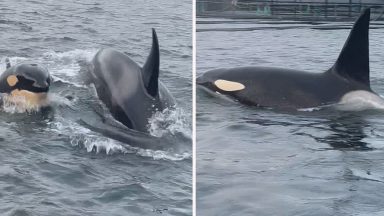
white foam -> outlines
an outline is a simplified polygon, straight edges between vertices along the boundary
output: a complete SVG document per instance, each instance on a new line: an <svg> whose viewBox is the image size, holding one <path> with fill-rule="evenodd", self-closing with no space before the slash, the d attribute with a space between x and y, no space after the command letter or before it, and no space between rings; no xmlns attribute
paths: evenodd
<svg viewBox="0 0 384 216"><path fill-rule="evenodd" d="M57 75L62 78L65 77L72 77L77 76L80 69L78 62L82 60L87 62L91 61L94 55L98 51L95 49L84 50L77 49L65 52L58 52L50 51L45 53L40 57L32 60L42 65L47 68L52 75ZM32 61L31 59L15 56L17 57L8 57L12 66L22 62L28 61ZM6 57L2 57L0 64L0 71L6 71L6 66L5 61Z"/></svg>
<svg viewBox="0 0 384 216"><path fill-rule="evenodd" d="M319 106L320 107L314 107L306 108L302 108L298 109L298 111L307 112L312 112L321 110L323 107Z"/></svg>
<svg viewBox="0 0 384 216"><path fill-rule="evenodd" d="M76 49L74 50L73 50L65 52L58 52L50 51L43 54L43 56L44 60L63 61L72 62L70 61L77 60L82 60L91 61L93 57L97 51L97 49L84 50L82 49Z"/></svg>
<svg viewBox="0 0 384 216"><path fill-rule="evenodd" d="M51 122L51 130L55 131L62 134L70 134L69 138L71 146L74 146L86 149L87 152L93 152L97 154L104 153L109 155L114 154L135 154L142 157L151 158L155 160L165 160L178 161L192 158L192 154L187 152L180 153L176 153L171 150L164 151L160 150L156 150L144 149L136 147L133 147L127 144L123 144L118 141L109 138L103 137L96 133L78 124L66 119L61 117L57 117L55 122Z"/></svg>
<svg viewBox="0 0 384 216"><path fill-rule="evenodd" d="M146 157L151 158L155 160L164 160L179 161L192 158L192 156L189 152L179 153L175 153L171 151L153 150L149 149L145 149L134 147L127 145L122 145L117 141L107 138L97 136L89 133L87 134L82 133L82 134L77 133L69 138L72 145L85 148L87 152L104 153L109 155L118 153L127 154L134 154L138 155L142 157Z"/></svg>
<svg viewBox="0 0 384 216"><path fill-rule="evenodd" d="M79 76L79 72L81 68L79 61L90 62L97 50L96 49L84 50L76 49L71 51L63 52L58 52L50 51L43 54L43 55L39 60L43 65L47 67L51 74L56 77L60 77L60 79L75 77ZM77 79L75 80L66 81L74 85L80 85L82 82L82 80Z"/></svg>
<svg viewBox="0 0 384 216"><path fill-rule="evenodd" d="M85 148L89 152L104 153L108 154L119 153L128 153L129 151L118 142L108 138L101 137L87 128L83 127L80 125L71 121L61 117L57 117L55 122L51 123L51 130L60 133L69 134L70 145Z"/></svg>
<svg viewBox="0 0 384 216"><path fill-rule="evenodd" d="M155 160L164 160L179 161L192 158L192 156L190 153L186 152L178 154L179 153L173 153L165 151L157 150L142 149L138 149L137 154L138 155L145 157L151 157Z"/></svg>
<svg viewBox="0 0 384 216"><path fill-rule="evenodd" d="M51 74L56 76L65 77L72 77L77 76L80 69L80 66L78 64L73 63L69 64L60 66L63 68L51 68Z"/></svg>
<svg viewBox="0 0 384 216"><path fill-rule="evenodd" d="M87 90L88 86L84 84L75 83L68 80L67 80L55 75L52 75L52 77L54 81L58 81L64 83L72 85L79 88L86 88Z"/></svg>
<svg viewBox="0 0 384 216"><path fill-rule="evenodd" d="M153 116L149 119L148 130L152 136L161 137L167 134L175 135L177 133L181 133L190 138L192 135L190 120L183 110L180 108L167 108L162 111L158 111L153 114Z"/></svg>
<svg viewBox="0 0 384 216"><path fill-rule="evenodd" d="M22 96L10 96L6 94L3 94L1 98L2 102L2 108L4 112L11 113L11 114L18 113L30 113L39 112L42 107L46 107L50 104L50 100L48 96L44 101L41 101L41 104L32 103Z"/></svg>
<svg viewBox="0 0 384 216"><path fill-rule="evenodd" d="M86 135L82 134L76 134L72 136L71 135L70 140L71 144L74 146L84 147L87 151L87 152L91 152L95 151L97 153L105 152L106 154L121 153L129 153L129 151L121 145L115 141L107 138L103 138L95 136L90 134Z"/></svg>
<svg viewBox="0 0 384 216"><path fill-rule="evenodd" d="M72 101L69 100L63 96L56 93L49 93L48 95L50 104L53 105L65 105L71 107L73 109L74 109L73 104L76 100L76 98Z"/></svg>

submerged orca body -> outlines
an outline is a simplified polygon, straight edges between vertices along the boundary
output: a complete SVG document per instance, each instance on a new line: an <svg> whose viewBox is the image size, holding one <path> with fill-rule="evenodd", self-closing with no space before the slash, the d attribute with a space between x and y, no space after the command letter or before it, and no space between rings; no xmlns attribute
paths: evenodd
<svg viewBox="0 0 384 216"><path fill-rule="evenodd" d="M107 107L110 111L113 117L131 129L143 132L148 132L148 120L156 111L160 111L166 108L174 105L174 99L162 83L158 80L159 72L159 48L157 36L154 28L152 32L153 39L152 48L147 60L142 68L125 54L112 49L103 49L99 51L92 60L90 72L91 76L91 81L95 86L99 98Z"/></svg>
<svg viewBox="0 0 384 216"><path fill-rule="evenodd" d="M343 101L347 94L348 98L356 92L360 95L377 95L370 89L369 68L369 47L368 36L370 16L370 9L366 9L361 15L355 23L345 44L336 62L330 69L322 73L310 73L302 71L277 68L263 67L245 67L226 69L218 69L206 72L196 80L198 84L212 91L232 97L242 103L255 106L288 109L308 108L338 103Z"/></svg>

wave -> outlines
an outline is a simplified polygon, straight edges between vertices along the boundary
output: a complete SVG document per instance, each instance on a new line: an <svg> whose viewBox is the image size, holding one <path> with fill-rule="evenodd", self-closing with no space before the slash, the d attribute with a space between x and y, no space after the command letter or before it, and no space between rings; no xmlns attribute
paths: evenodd
<svg viewBox="0 0 384 216"><path fill-rule="evenodd" d="M119 154L135 154L139 156L144 157L151 158L155 160L162 160L179 161L193 158L191 151L176 152L171 149L163 150L159 150L145 149L131 146L129 143L122 143L116 140L105 137L100 134L93 131L67 118L62 117L58 115L55 122L50 123L50 130L58 133L68 135L69 139L69 143L73 146L86 149L87 152L100 153L104 153L108 155Z"/></svg>
<svg viewBox="0 0 384 216"><path fill-rule="evenodd" d="M85 148L87 152L104 153L108 155L119 154L135 154L139 156L144 157L151 158L155 160L159 160L180 161L192 158L192 154L189 152L176 153L171 150L167 151L162 150L158 150L144 149L120 144L119 142L111 139L90 134L92 132L90 131L86 134L82 134L78 133L70 136L70 141L71 145L76 147Z"/></svg>

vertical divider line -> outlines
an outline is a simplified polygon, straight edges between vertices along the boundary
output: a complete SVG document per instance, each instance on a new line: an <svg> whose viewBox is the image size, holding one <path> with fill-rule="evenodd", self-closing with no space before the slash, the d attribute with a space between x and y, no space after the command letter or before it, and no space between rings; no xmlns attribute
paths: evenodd
<svg viewBox="0 0 384 216"><path fill-rule="evenodd" d="M192 55L192 92L192 108L193 106L192 113L192 141L193 145L192 150L193 151L192 158L192 192L192 201L193 205L192 206L193 216L196 216L196 154L196 100L196 81L195 83L196 77L196 0L192 0Z"/></svg>

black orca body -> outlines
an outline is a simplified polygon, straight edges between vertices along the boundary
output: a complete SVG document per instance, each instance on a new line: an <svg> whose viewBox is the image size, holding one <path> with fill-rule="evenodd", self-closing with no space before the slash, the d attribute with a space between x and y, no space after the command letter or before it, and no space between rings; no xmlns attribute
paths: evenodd
<svg viewBox="0 0 384 216"><path fill-rule="evenodd" d="M112 49L102 49L96 54L92 61L90 73L91 75L91 81L95 86L99 98L107 107L110 111L113 117L131 129L143 132L148 132L148 119L157 111L161 111L166 108L174 106L175 102L172 96L162 83L158 80L159 72L159 48L157 36L153 28L153 40L151 52L145 64L142 68L125 54Z"/></svg>
<svg viewBox="0 0 384 216"><path fill-rule="evenodd" d="M7 100L7 101L12 103L17 101L21 102L18 99L22 98L28 105L35 107L41 107L47 105L47 95L51 82L51 77L48 70L45 68L33 63L23 63L12 66L7 58L6 60L6 69L0 76L0 92Z"/></svg>
<svg viewBox="0 0 384 216"><path fill-rule="evenodd" d="M206 72L196 80L198 84L212 91L232 97L242 103L255 106L288 109L308 108L321 106L338 103L342 101L349 95L356 93L378 96L370 89L369 68L369 47L368 36L370 16L370 9L366 9L355 23L345 44L335 64L328 70L323 73L310 73L302 71L265 67L245 67L226 69L218 69Z"/></svg>

